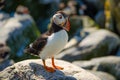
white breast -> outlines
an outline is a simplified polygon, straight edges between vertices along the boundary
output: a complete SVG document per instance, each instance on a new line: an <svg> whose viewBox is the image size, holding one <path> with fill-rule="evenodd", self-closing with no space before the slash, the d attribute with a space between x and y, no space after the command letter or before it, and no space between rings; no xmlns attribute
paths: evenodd
<svg viewBox="0 0 120 80"><path fill-rule="evenodd" d="M59 53L64 47L68 41L68 36L66 31L65 30L61 30L61 31L55 33L48 37L48 40L46 45L42 51L41 53L40 51L40 56L42 59L46 59L46 58L54 56L54 55Z"/></svg>

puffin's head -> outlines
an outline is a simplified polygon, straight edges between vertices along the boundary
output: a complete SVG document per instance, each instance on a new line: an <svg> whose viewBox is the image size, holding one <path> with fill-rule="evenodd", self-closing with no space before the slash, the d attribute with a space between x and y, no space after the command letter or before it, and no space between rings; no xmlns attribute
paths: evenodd
<svg viewBox="0 0 120 80"><path fill-rule="evenodd" d="M69 18L66 14L61 11L59 11L52 17L54 18L52 18L54 23L59 26L68 31L70 30L70 23Z"/></svg>

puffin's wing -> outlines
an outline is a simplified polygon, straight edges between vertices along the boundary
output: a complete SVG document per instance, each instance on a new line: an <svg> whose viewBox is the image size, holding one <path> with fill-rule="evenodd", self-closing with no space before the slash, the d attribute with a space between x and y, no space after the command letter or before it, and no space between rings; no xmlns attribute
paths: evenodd
<svg viewBox="0 0 120 80"><path fill-rule="evenodd" d="M47 42L47 37L41 37L39 38L32 43L31 47L39 51L41 51L43 49Z"/></svg>
<svg viewBox="0 0 120 80"><path fill-rule="evenodd" d="M47 40L49 36L53 33L53 28L51 26L50 29L39 37L39 38L34 41L34 42L29 45L29 47L27 47L24 51L24 53L31 53L33 55L37 55L37 57L47 43Z"/></svg>
<svg viewBox="0 0 120 80"><path fill-rule="evenodd" d="M37 55L37 57L42 50L46 44L47 42L47 36L43 35L37 39L32 43L29 45L30 46L25 49L25 53L29 53L33 55Z"/></svg>

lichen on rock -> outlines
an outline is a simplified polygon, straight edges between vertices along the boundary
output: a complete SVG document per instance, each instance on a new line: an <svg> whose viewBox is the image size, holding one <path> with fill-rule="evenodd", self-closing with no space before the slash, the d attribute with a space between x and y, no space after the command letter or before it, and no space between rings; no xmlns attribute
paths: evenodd
<svg viewBox="0 0 120 80"><path fill-rule="evenodd" d="M34 60L27 60L19 62L5 69L1 72L0 73L0 80L102 80L100 79L94 75L81 68L78 67L68 62L60 60L55 60L55 63L58 65L62 65L60 66L64 67L64 70L58 71L60 70L57 70L53 73L47 72L42 65L42 62L39 58L39 60L38 59ZM48 58L47 63L50 67L51 65L51 60L49 59Z"/></svg>

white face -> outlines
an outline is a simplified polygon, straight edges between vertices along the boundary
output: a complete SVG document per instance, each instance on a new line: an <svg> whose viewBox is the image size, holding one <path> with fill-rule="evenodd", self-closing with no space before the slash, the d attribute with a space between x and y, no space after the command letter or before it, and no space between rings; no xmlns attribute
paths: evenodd
<svg viewBox="0 0 120 80"><path fill-rule="evenodd" d="M63 26L65 24L66 20L61 13L58 13L54 15L53 18L54 23L57 25Z"/></svg>

